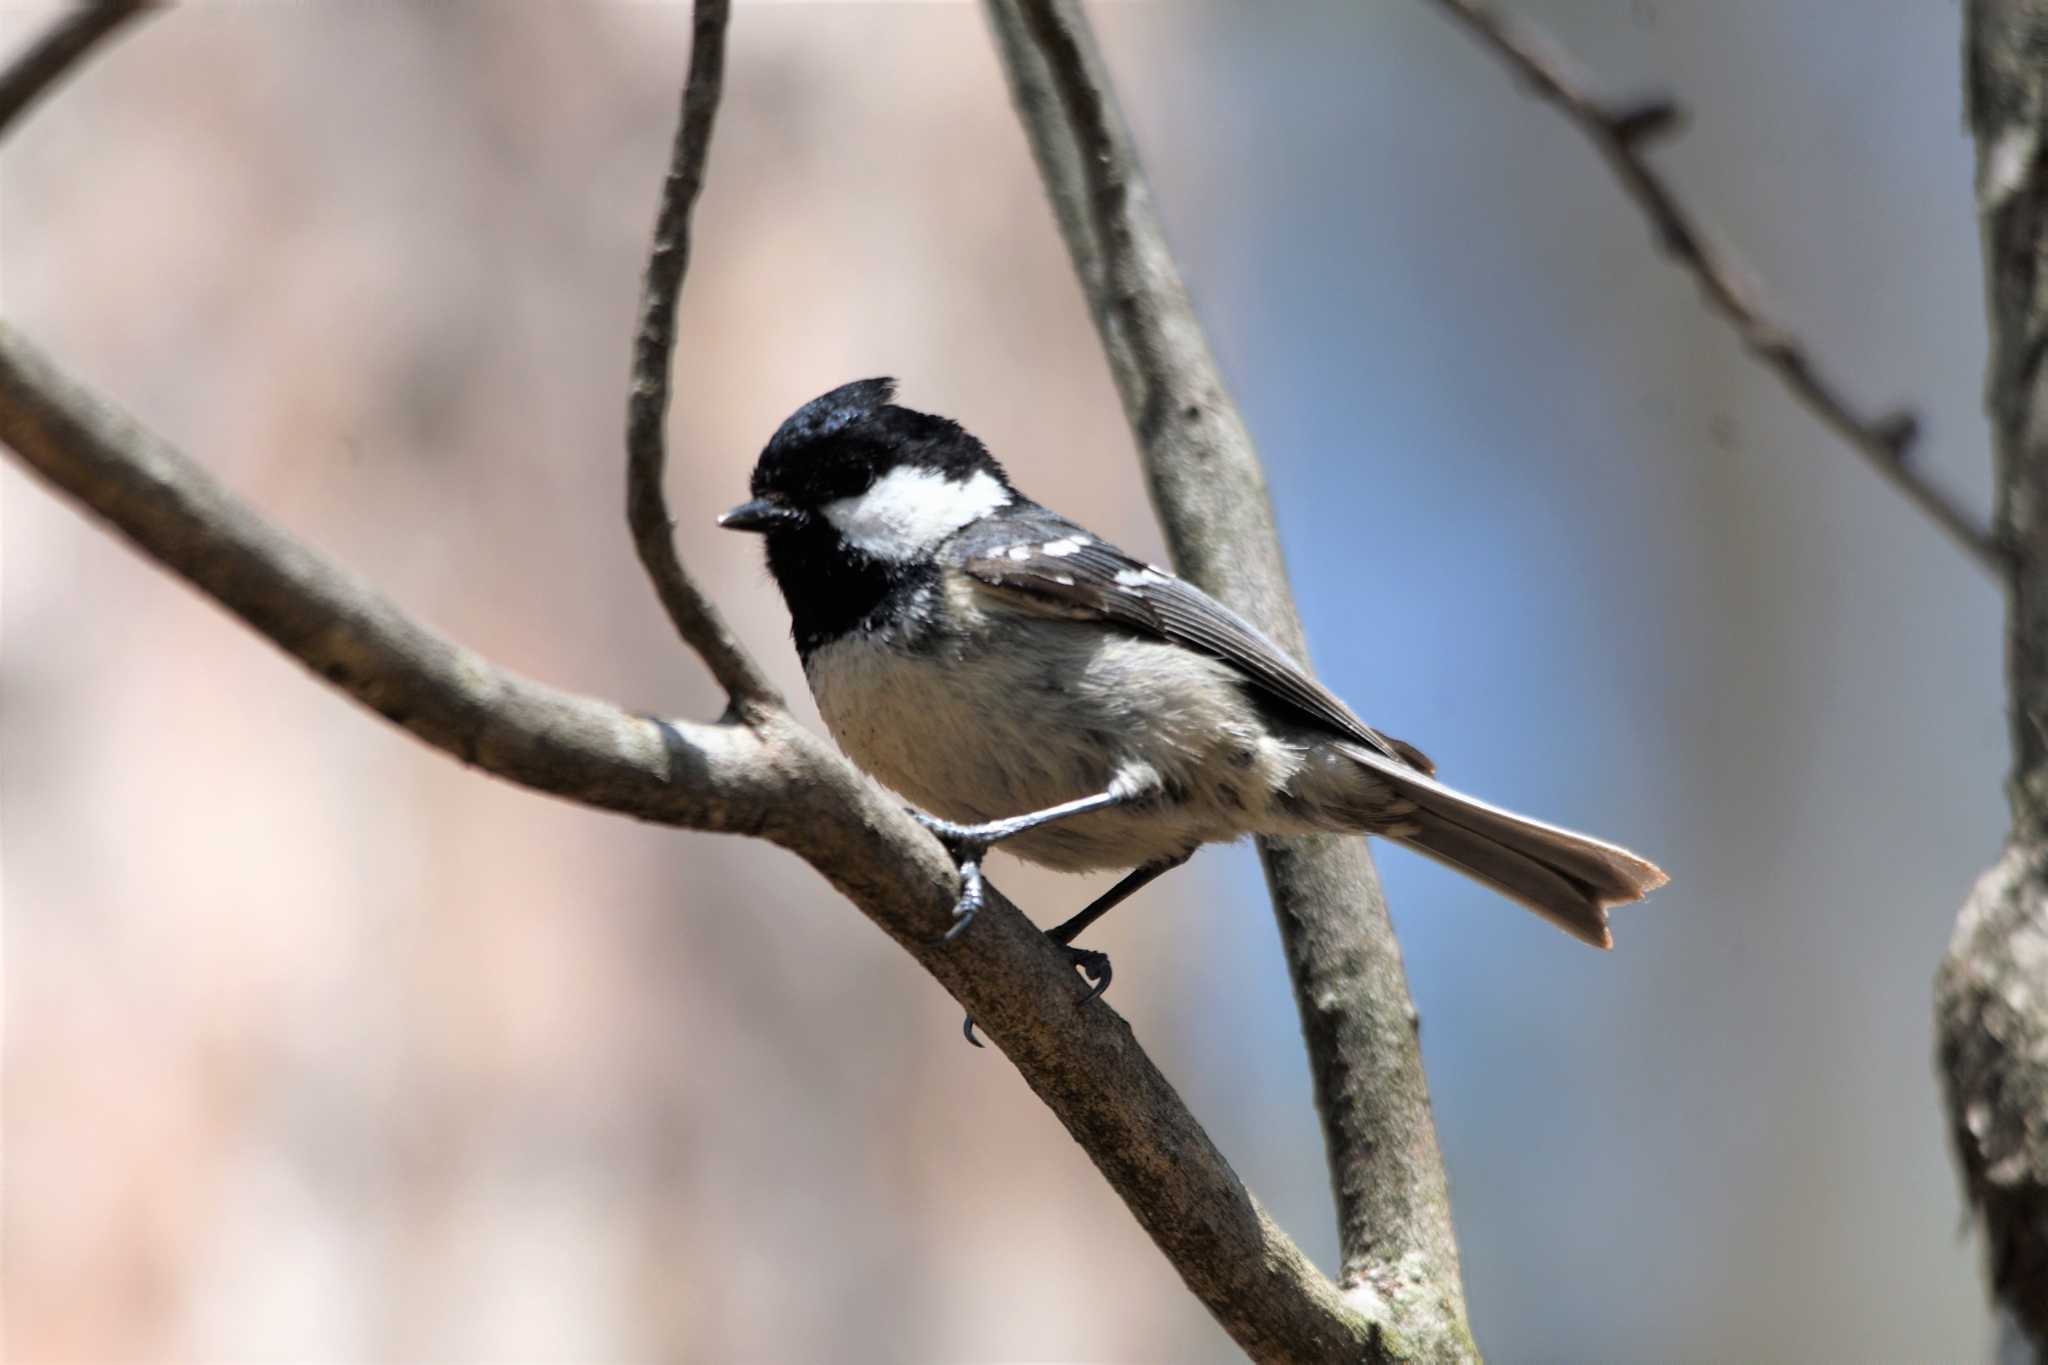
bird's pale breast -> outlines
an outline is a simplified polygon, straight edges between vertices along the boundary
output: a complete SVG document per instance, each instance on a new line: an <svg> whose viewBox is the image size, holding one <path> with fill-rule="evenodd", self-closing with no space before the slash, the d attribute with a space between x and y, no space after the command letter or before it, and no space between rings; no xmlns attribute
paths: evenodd
<svg viewBox="0 0 2048 1365"><path fill-rule="evenodd" d="M1124 784L1157 793L1145 802L1060 823L1019 837L1003 846L1020 857L1066 870L1129 867L1276 824L1276 798L1302 760L1301 749L1273 736L1228 666L1173 645L1083 623L1048 619L982 603L966 588L956 589L945 636L907 643L857 633L823 645L805 663L812 691L834 740L863 768L931 813L967 823L1029 812Z"/></svg>

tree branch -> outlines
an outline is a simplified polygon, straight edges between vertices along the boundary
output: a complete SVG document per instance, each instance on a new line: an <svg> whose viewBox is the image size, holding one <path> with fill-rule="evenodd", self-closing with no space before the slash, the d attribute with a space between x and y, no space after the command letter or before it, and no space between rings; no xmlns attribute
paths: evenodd
<svg viewBox="0 0 2048 1365"><path fill-rule="evenodd" d="M702 185L722 84L728 0L699 0L694 11L691 56L669 168L663 183L653 242L645 274L639 327L635 337L627 423L627 512L635 547L676 630L704 660L740 715L751 717L783 706L779 694L684 569L674 544L674 524L662 486L667 460L664 425L669 402L677 300L690 256L690 215Z"/></svg>
<svg viewBox="0 0 2048 1365"><path fill-rule="evenodd" d="M1299 659L1307 656L1255 447L1222 381L1157 218L1090 29L1074 0L987 0L1012 91L1100 331L1178 569L1264 628ZM1449 1200L1416 1034L1416 1016L1383 896L1363 839L1324 837L1259 843L1301 1013L1338 1207L1343 1283L1375 1316L1383 1313L1432 1359L1476 1356L1467 1324Z"/></svg>
<svg viewBox="0 0 2048 1365"><path fill-rule="evenodd" d="M970 934L941 947L959 885L950 858L889 796L813 735L776 715L756 725L704 724L643 717L512 674L418 624L360 580L265 522L187 458L77 386L8 327L0 323L0 437L27 465L171 571L198 587L334 686L432 746L499 777L581 803L680 827L763 836L808 860L942 983L1012 1060L1231 1334L1258 1359L1395 1358L1395 1344L1351 1307L1259 1207L1119 1017L1100 1002L1076 1009L1087 989L1045 937L995 890Z"/></svg>
<svg viewBox="0 0 2048 1365"><path fill-rule="evenodd" d="M558 691L495 666L414 622L366 584L275 530L186 457L76 385L7 324L0 324L0 436L26 465L106 521L147 554L212 597L327 681L430 745L520 785L654 821L712 830L768 835L787 776L761 761L763 740L740 727L661 721L630 715L607 703Z"/></svg>
<svg viewBox="0 0 2048 1365"><path fill-rule="evenodd" d="M1710 241L1705 230L1643 153L1653 142L1676 131L1682 122L1681 108L1667 96L1612 104L1586 94L1569 58L1553 40L1532 26L1498 13L1480 0L1431 0L1510 67L1536 96L1555 106L1600 151L1623 188L1647 216L1657 243L1697 280L1707 302L1733 324L1745 347L1773 372L1800 401L1989 572L2003 573L2005 553L1988 528L1912 463L1910 454L1918 433L1918 418L1905 410L1876 418L1860 414L1836 381L1822 373L1806 344L1772 318L1744 280L1746 274Z"/></svg>
<svg viewBox="0 0 2048 1365"><path fill-rule="evenodd" d="M1966 103L1977 146L1977 193L1992 334L1986 399L1994 436L1997 533L2009 552L2007 659L2013 768L2007 787L2013 823L2002 858L1971 889L1936 981L1938 1068L1967 1196L1984 1226L1990 1286L2039 1360L2048 1361L2048 1034L2048 715L2048 355L2048 298L2042 295L2042 262L2048 258L2048 59L2048 0L1972 0L1965 17Z"/></svg>
<svg viewBox="0 0 2048 1365"><path fill-rule="evenodd" d="M892 798L756 690L733 687L748 723L702 724L643 717L515 675L416 623L364 582L268 524L191 460L73 381L7 325L0 322L0 437L30 469L167 569L199 588L332 685L431 745L497 776L583 804L683 827L758 835L803 856L932 974L975 1018L1084 1149L1193 1290L1254 1359L1277 1361L1414 1359L1405 1339L1349 1303L1266 1215L1117 1015L1102 1001L1077 1009L1087 989L1048 940L994 888L971 933L942 945L960 883L950 857ZM685 98L684 125L702 128L680 165L700 168L710 113ZM717 619L683 578L690 603L706 606L685 638L707 638ZM715 95L715 57L693 62L693 89ZM728 667L728 686L748 675ZM687 204L691 190L663 202Z"/></svg>
<svg viewBox="0 0 2048 1365"><path fill-rule="evenodd" d="M146 0L98 0L74 9L52 24L37 41L14 59L0 76L0 133L8 128L95 46L144 10L155 7Z"/></svg>

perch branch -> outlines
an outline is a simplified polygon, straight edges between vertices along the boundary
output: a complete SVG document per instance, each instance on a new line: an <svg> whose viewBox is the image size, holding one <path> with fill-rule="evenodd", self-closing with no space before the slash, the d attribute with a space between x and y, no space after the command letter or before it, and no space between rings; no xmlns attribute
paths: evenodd
<svg viewBox="0 0 2048 1365"><path fill-rule="evenodd" d="M416 623L367 584L266 522L192 461L68 377L9 326L0 322L0 438L24 465L140 551L208 595L334 687L430 745L496 776L573 801L675 826L762 836L802 856L928 970L975 1018L1084 1149L1194 1291L1254 1359L1277 1361L1412 1359L1403 1338L1368 1317L1317 1270L1256 1203L1121 1019L1101 1001L1077 1008L1087 989L1049 942L994 888L971 933L940 947L959 886L951 859L893 798L757 692L750 724L704 724L643 717L515 675Z"/></svg>
<svg viewBox="0 0 2048 1365"><path fill-rule="evenodd" d="M662 485L668 460L664 428L669 402L677 304L690 253L690 215L702 185L722 84L728 0L700 0L693 12L693 41L678 127L662 189L653 242L645 272L639 327L635 336L627 422L627 510L637 552L673 625L727 691L737 713L749 719L783 705L779 694L684 568L675 545L674 524Z"/></svg>
<svg viewBox="0 0 2048 1365"><path fill-rule="evenodd" d="M1011 904L994 893L970 933L941 948L959 883L949 857L888 795L811 734L775 713L752 727L646 718L515 675L419 625L362 581L271 526L182 454L78 387L7 326L0 323L0 437L29 467L166 568L199 588L336 688L431 745L492 774L572 801L681 827L761 836L801 855L915 957L971 1013L1083 1147L1189 1283L1247 1350L1267 1360L1376 1357L1392 1348L1267 1217L1131 1034L1128 1025L1099 1001L1077 1009L1086 988L1053 947Z"/></svg>
<svg viewBox="0 0 2048 1365"><path fill-rule="evenodd" d="M1307 655L1256 450L1220 376L1157 217L1090 29L1073 0L989 0L988 7L1015 100L1100 332L1178 569L1264 628L1299 659ZM1383 896L1363 839L1262 840L1260 846L1299 1006L1338 1208L1343 1284L1439 1359L1476 1355L1467 1324L1449 1199L1416 1034L1416 1017Z"/></svg>
<svg viewBox="0 0 2048 1365"><path fill-rule="evenodd" d="M1556 107L1601 153L1621 185L1643 212L1659 245L1696 279L1708 303L1732 323L1745 347L1773 372L1803 404L1988 571L2002 575L2006 556L1991 531L1916 466L1910 457L1918 434L1918 419L1906 410L1877 417L1860 414L1837 381L1822 372L1809 347L1771 316L1738 265L1711 242L1703 226L1644 154L1657 139L1677 131L1683 119L1679 106L1667 97L1655 97L1629 102L1606 102L1587 94L1569 58L1549 36L1476 0L1431 0L1518 75L1533 94Z"/></svg>

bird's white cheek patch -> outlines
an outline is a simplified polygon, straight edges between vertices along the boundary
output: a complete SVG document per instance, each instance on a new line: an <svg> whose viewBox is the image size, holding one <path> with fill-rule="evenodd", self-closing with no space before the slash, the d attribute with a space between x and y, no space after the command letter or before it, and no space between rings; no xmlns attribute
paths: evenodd
<svg viewBox="0 0 2048 1365"><path fill-rule="evenodd" d="M821 512L849 544L879 559L902 561L919 557L968 524L1009 503L1011 495L994 476L980 470L964 481L951 479L937 470L903 465L890 471L862 494L828 503Z"/></svg>

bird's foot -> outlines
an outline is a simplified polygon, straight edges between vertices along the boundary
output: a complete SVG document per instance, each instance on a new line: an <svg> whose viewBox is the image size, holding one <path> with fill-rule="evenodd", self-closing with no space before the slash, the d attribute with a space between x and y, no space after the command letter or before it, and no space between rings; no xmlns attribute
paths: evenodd
<svg viewBox="0 0 2048 1365"><path fill-rule="evenodd" d="M1079 1003L1084 1005L1102 996L1109 986L1112 978L1112 966L1109 956L1104 952L1079 948L1069 945L1062 945L1062 950L1068 960L1091 984L1091 988Z"/></svg>
<svg viewBox="0 0 2048 1365"><path fill-rule="evenodd" d="M911 816L938 838L955 860L961 884L952 922L938 941L950 942L966 930L985 903L986 888L981 866L982 859L991 847L1019 832L1019 819L1000 820L970 825L943 819L912 807L907 809Z"/></svg>
<svg viewBox="0 0 2048 1365"><path fill-rule="evenodd" d="M1091 985L1091 989L1076 1004L1084 1006L1101 996L1110 984L1112 976L1111 960L1105 952L1058 944L1062 953ZM970 1044L979 1047L984 1046L976 1035L972 1015L963 1020L963 1035Z"/></svg>
<svg viewBox="0 0 2048 1365"><path fill-rule="evenodd" d="M978 912L985 894L981 879L980 861L990 847L1042 826L1120 805L1134 799L1131 792L1115 786L1110 790L1027 813L973 825L958 824L910 807L908 812L944 844L959 866L962 884L953 923L943 938L950 941L964 930Z"/></svg>
<svg viewBox="0 0 2048 1365"><path fill-rule="evenodd" d="M970 857L958 860L957 867L961 880L961 888L955 904L952 923L937 941L942 943L949 942L966 930L985 903L986 889L978 857Z"/></svg>
<svg viewBox="0 0 2048 1365"><path fill-rule="evenodd" d="M937 837L953 857L960 877L960 889L950 926L937 941L950 942L967 929L985 902L986 888L980 864L982 858L1000 835L1000 830L991 826L969 826L941 819L909 806L908 813Z"/></svg>

